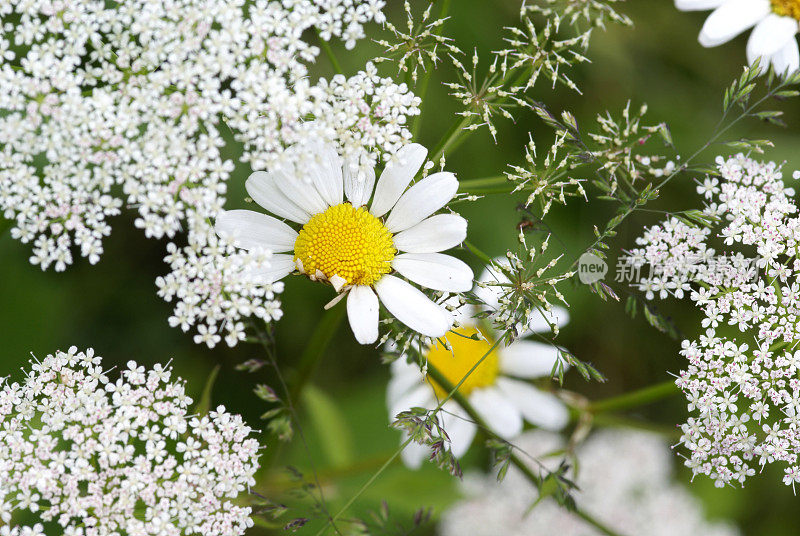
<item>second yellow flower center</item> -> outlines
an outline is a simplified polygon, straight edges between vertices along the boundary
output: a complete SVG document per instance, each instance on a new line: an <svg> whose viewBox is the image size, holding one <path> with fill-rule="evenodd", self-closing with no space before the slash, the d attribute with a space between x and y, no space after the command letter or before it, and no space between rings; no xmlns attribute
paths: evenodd
<svg viewBox="0 0 800 536"><path fill-rule="evenodd" d="M445 349L441 344L429 349L426 356L429 363L442 373L451 384L455 386L490 349L494 341L489 340L474 340L467 338L480 333L477 329L472 327L461 327L454 330L456 334L449 334L447 338L453 350ZM497 351L492 351L468 377L459 388L459 392L465 396L470 394L474 389L490 386L494 384L499 373L499 361ZM439 384L432 380L429 375L428 379L440 399L449 394Z"/></svg>
<svg viewBox="0 0 800 536"><path fill-rule="evenodd" d="M372 285L391 270L391 262L397 252L393 244L392 235L381 221L370 213L363 207L356 209L348 202L328 208L325 212L314 215L301 229L294 245L294 258L302 263L304 272L313 276L319 271L329 279L336 275L342 278L350 285Z"/></svg>
<svg viewBox="0 0 800 536"><path fill-rule="evenodd" d="M773 12L777 14L777 15L791 17L799 21L800 21L800 0L771 0L772 8Z"/></svg>

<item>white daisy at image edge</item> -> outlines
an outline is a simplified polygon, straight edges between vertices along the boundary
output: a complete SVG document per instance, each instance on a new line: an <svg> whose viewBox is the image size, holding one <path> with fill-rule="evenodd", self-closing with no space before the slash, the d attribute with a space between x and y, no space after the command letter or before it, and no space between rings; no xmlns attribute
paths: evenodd
<svg viewBox="0 0 800 536"><path fill-rule="evenodd" d="M410 283L392 274L396 273L425 288L452 293L464 292L472 287L474 276L469 266L460 260L439 252L458 246L466 237L467 220L457 214L436 212L446 206L457 193L458 181L451 172L436 172L409 185L426 160L427 150L419 144L409 144L400 149L388 163L376 184L374 170L370 167L353 172L331 144L315 141L303 146L309 161L295 171L254 172L246 182L246 190L256 203L276 216L300 225L299 231L280 219L250 210L229 210L219 214L215 227L218 234L246 250L267 250L273 252L269 265L251 275L274 283L296 270L312 279L328 283L343 297L347 295L347 312L350 325L357 341L362 344L373 344L379 337L379 300L391 315L410 328L428 337L442 337L453 324L453 315Z"/></svg>
<svg viewBox="0 0 800 536"><path fill-rule="evenodd" d="M558 348L550 344L519 338L507 346L500 344L466 379L459 389L491 429L506 440L516 438L523 430L524 420L544 430L559 431L569 422L569 412L564 403L553 394L545 392L522 380L549 376L558 357ZM473 306L465 306L456 311L460 325L448 338L452 351L439 344L428 348L424 356L429 365L433 364L453 385L457 384L491 347L498 335L485 326L479 326L473 316L478 310ZM404 355L391 364L391 377L387 390L387 403L390 421L394 420L397 414L415 407L434 409L447 393L428 376L427 382L417 363L408 363ZM441 422L450 440L450 447L454 456L461 457L466 453L477 431L477 426L455 400L450 399L442 407ZM566 308L554 306L548 314L549 323L542 314L535 318L521 336L551 331L550 323L562 326L568 322L569 316ZM431 453L427 446L412 442L401 453L405 466L417 469ZM498 287L476 287L475 292L490 310L496 308L499 302ZM481 282L505 280L493 270L487 269L481 276ZM487 339L478 341L467 338L479 332ZM507 262L505 258L496 262Z"/></svg>
<svg viewBox="0 0 800 536"><path fill-rule="evenodd" d="M795 36L800 29L800 0L675 0L675 5L679 10L688 11L714 10L706 20L698 39L703 47L714 47L729 41L748 29L753 28L747 43L747 60L750 65L758 58L762 58L762 63L770 62L778 74L792 73L800 69L800 52Z"/></svg>

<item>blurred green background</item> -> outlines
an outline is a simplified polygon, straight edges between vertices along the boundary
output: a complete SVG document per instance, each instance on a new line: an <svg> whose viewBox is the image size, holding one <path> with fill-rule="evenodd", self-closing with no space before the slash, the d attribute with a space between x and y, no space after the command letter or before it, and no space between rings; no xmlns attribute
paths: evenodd
<svg viewBox="0 0 800 536"><path fill-rule="evenodd" d="M94 347L107 363L124 363L132 358L145 365L172 360L177 373L188 380L190 392L198 397L212 368L221 365L212 400L244 414L255 428L267 406L250 392L256 381L278 386L273 374L264 370L252 375L234 370L236 364L261 355L259 347L245 344L231 350L223 345L212 350L193 344L191 337L166 325L172 307L156 297L154 279L165 272L164 243L146 239L134 227L129 213L116 219L101 262L93 267L81 259L65 273L42 272L28 263L29 247L12 240L7 233L0 237L0 375L17 375L32 353L41 357L57 349ZM571 110L585 130L595 130L594 115L607 110L618 115L629 99L636 108L646 101L650 123L668 122L679 152L689 155L709 137L720 116L723 89L742 71L745 37L715 49L702 49L695 39L706 14L678 12L668 0L636 0L619 3L619 9L633 18L635 28L614 26L595 32L588 55L592 61L571 73L583 96L540 80L533 94L553 111ZM375 350L357 345L345 324L341 324L300 403L305 430L327 499L336 511L397 448L399 433L388 429L384 393L388 375ZM620 303L605 303L581 286L564 285L571 306L571 320L558 339L584 361L590 361L609 378L606 384L588 383L569 373L565 387L593 398L612 396L669 379L683 364L677 353L680 343L650 328L641 318L629 319ZM700 478L690 488L703 498L711 517L730 517L750 536L797 535L800 518L791 488L781 485L778 472L768 471L762 478L752 478L745 489L717 489ZM447 168L463 179L498 175L510 164L522 164L528 132L532 132L543 155L552 140L551 131L531 114L519 114L515 123L498 118L498 141L494 144L484 128L448 156ZM457 496L455 480L430 466L415 474L395 464L366 492L351 514L365 514L387 500L393 513L408 518L416 508L431 506L436 513ZM300 278L289 278L283 295L285 316L276 326L279 359L290 380L310 335L321 318L332 290ZM518 1L456 0L445 30L464 51L475 47L488 63L490 51L502 48L503 28L518 22ZM500 254L515 245L519 198L503 194L460 206L459 210L470 219L469 239L489 254ZM605 223L613 209L602 202L586 203L577 198L551 214L550 224L573 258L593 240L592 225ZM257 491L291 507L305 504L284 468L290 463L308 475L309 465L298 440L285 447L265 432L270 475ZM453 122L459 107L440 83L453 79L453 71L444 64L435 71L424 106L420 142L432 148ZM773 140L777 146L765 158L786 162L790 171L800 166L799 102L780 103L790 127L786 130L748 122L739 133ZM685 419L685 403L677 396L626 415L671 428ZM691 177L677 177L653 208L678 210L698 206ZM695 335L697 316L688 304L663 303L657 305L687 337ZM334 48L347 73L353 73L381 49L366 40L350 52L335 44ZM630 217L613 243L612 260L639 235L642 225L657 223L658 215ZM249 169L239 164L230 184L231 205L240 205ZM397 24L405 24L400 1L389 1L388 17ZM485 453L475 448L463 465L484 464ZM322 55L313 76L332 74L326 58ZM690 478L675 456L680 481ZM709 164L720 149L708 151L702 159ZM389 62L380 68L385 75L396 74ZM287 519L309 514L301 509L287 514ZM461 251L459 255L478 269L474 258ZM314 521L300 533L314 533ZM417 14L428 4L416 4ZM235 160L235 145L227 152Z"/></svg>

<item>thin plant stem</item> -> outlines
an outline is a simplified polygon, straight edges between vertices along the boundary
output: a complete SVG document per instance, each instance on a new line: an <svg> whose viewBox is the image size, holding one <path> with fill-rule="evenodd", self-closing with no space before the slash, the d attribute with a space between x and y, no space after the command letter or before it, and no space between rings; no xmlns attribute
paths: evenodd
<svg viewBox="0 0 800 536"><path fill-rule="evenodd" d="M286 406L289 411L302 443L311 469L319 497L318 505L327 518L329 524L338 535L342 536L342 532L337 527L335 518L332 517L328 509L322 488L311 451L302 428L296 408L291 398L291 392L281 372L274 354L271 340L268 333L256 323L254 326L257 337L263 348L271 365L275 371L282 389L286 398Z"/></svg>
<svg viewBox="0 0 800 536"><path fill-rule="evenodd" d="M334 70L338 74L344 74L343 70L333 50L328 41L327 41L321 37L319 30L316 31L316 32L320 45L320 47L328 58Z"/></svg>
<svg viewBox="0 0 800 536"><path fill-rule="evenodd" d="M416 93L421 100L421 112L426 102L425 97L428 89L434 66L432 65L424 72L418 90ZM414 118L411 131L412 133L412 139L417 139L421 127L422 119L422 112ZM451 0L443 0L438 19L444 19L449 11ZM443 25L440 25L434 32L435 35L441 35L443 29Z"/></svg>
<svg viewBox="0 0 800 536"><path fill-rule="evenodd" d="M674 380L667 380L667 381L640 389L635 391L593 402L589 405L588 410L592 413L616 412L642 406L675 395L679 392Z"/></svg>

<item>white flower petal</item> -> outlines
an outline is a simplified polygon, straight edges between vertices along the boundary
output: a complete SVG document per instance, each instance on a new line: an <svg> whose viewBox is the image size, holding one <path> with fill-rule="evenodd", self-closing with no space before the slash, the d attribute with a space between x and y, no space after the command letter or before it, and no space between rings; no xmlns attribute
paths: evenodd
<svg viewBox="0 0 800 536"><path fill-rule="evenodd" d="M772 58L772 63L776 72L780 74L791 74L800 69L800 51L796 40L794 38L776 53Z"/></svg>
<svg viewBox="0 0 800 536"><path fill-rule="evenodd" d="M401 453L401 458L405 466L411 469L419 469L427 458L428 459L431 454L431 450L426 446L412 441L405 447ZM403 443L408 439L408 435L404 434L402 440Z"/></svg>
<svg viewBox="0 0 800 536"><path fill-rule="evenodd" d="M558 358L558 349L554 346L538 341L517 340L510 345L499 350L499 362L500 370L506 374L522 378L532 378L549 376Z"/></svg>
<svg viewBox="0 0 800 536"><path fill-rule="evenodd" d="M794 41L794 36L798 30L798 22L792 18L779 16L773 13L769 15L756 25L748 40L747 47L747 53L748 63L752 64L757 58L762 58L761 66L766 68L768 60L786 46L790 41Z"/></svg>
<svg viewBox="0 0 800 536"><path fill-rule="evenodd" d="M564 403L552 394L543 392L524 382L506 378L497 378L497 386L514 404L520 411L524 419L530 423L545 429L553 431L561 430L569 422L569 412Z"/></svg>
<svg viewBox="0 0 800 536"><path fill-rule="evenodd" d="M414 364L407 363L405 356L401 356L391 364L391 378L387 387L387 407L392 407L397 400L414 388L423 384L423 377L419 367Z"/></svg>
<svg viewBox="0 0 800 536"><path fill-rule="evenodd" d="M566 308L556 305L549 310L543 313L541 312L532 319L528 327L531 332L542 333L551 332L550 323L556 324L559 328L565 326L569 321L569 314ZM549 324L547 320L551 321Z"/></svg>
<svg viewBox="0 0 800 536"><path fill-rule="evenodd" d="M374 286L380 300L391 314L401 322L410 328L429 337L441 337L449 330L453 322L452 316L447 310L431 301L425 294L410 284L396 277L389 275L384 275Z"/></svg>
<svg viewBox="0 0 800 536"><path fill-rule="evenodd" d="M469 291L472 287L474 276L470 267L462 261L451 256L439 253L405 253L396 256L392 262L392 267L403 276L424 287L436 290L456 293Z"/></svg>
<svg viewBox="0 0 800 536"><path fill-rule="evenodd" d="M682 11L694 11L715 9L728 0L675 0L675 4L676 8Z"/></svg>
<svg viewBox="0 0 800 536"><path fill-rule="evenodd" d="M378 339L379 302L377 297L370 287L362 286L355 286L349 292L347 300L347 311L349 323L357 341L361 344L372 344Z"/></svg>
<svg viewBox="0 0 800 536"><path fill-rule="evenodd" d="M413 143L403 147L397 151L394 160L388 162L378 181L370 211L376 217L382 216L394 206L422 165L427 155L427 149L419 144Z"/></svg>
<svg viewBox="0 0 800 536"><path fill-rule="evenodd" d="M298 235L296 231L283 222L270 216L249 210L230 210L221 212L215 221L215 229L218 235L231 239L239 247L246 249L260 248L274 252L293 251L294 243Z"/></svg>
<svg viewBox="0 0 800 536"><path fill-rule="evenodd" d="M523 420L520 410L501 392L495 387L475 389L469 396L470 402L477 412L491 429L501 437L508 440L513 438L521 433L523 426Z"/></svg>
<svg viewBox="0 0 800 536"><path fill-rule="evenodd" d="M317 190L316 186L309 177L297 176L282 172L274 173L274 179L275 183L285 196L309 214L314 215L324 212L329 206Z"/></svg>
<svg viewBox="0 0 800 536"><path fill-rule="evenodd" d="M706 20L699 37L700 44L706 47L712 47L726 42L756 24L771 12L770 0L728 0L714 11Z"/></svg>
<svg viewBox="0 0 800 536"><path fill-rule="evenodd" d="M294 203L280 191L276 184L274 175L263 171L258 171L251 174L245 184L246 190L256 203L270 212L280 217L299 223L304 224L308 222L310 218L310 214Z"/></svg>
<svg viewBox="0 0 800 536"><path fill-rule="evenodd" d="M305 169L320 196L328 206L335 206L343 202L343 186L342 159L332 145L326 144L315 144L309 148L314 151L313 155L316 161Z"/></svg>
<svg viewBox="0 0 800 536"><path fill-rule="evenodd" d="M250 269L246 272L246 276L260 279L267 283L275 282L285 277L295 269L296 265L293 259L293 255L283 254L275 254L270 257L268 266Z"/></svg>
<svg viewBox="0 0 800 536"><path fill-rule="evenodd" d="M477 430L477 426L460 406L452 401L448 401L443 406L443 410L440 415L443 427L451 442L450 447L454 456L458 458L462 457L468 450L473 440Z"/></svg>
<svg viewBox="0 0 800 536"><path fill-rule="evenodd" d="M395 401L389 407L389 415L390 421L394 421L397 415L402 412L409 410L414 407L430 408L434 408L437 404L435 400L433 388L426 382L409 391Z"/></svg>
<svg viewBox="0 0 800 536"><path fill-rule="evenodd" d="M442 251L455 247L465 240L467 232L467 220L456 214L438 214L424 220L410 228L395 235L393 239L395 246L398 250L411 253L430 253Z"/></svg>
<svg viewBox="0 0 800 536"><path fill-rule="evenodd" d="M405 192L394 207L386 220L386 226L390 232L395 233L405 230L417 224L447 204L457 193L458 181L453 173L445 172L439 172L422 179Z"/></svg>
<svg viewBox="0 0 800 536"><path fill-rule="evenodd" d="M364 167L353 169L347 164L343 170L345 195L352 205L357 208L366 205L371 197L375 182L375 170L371 167Z"/></svg>

